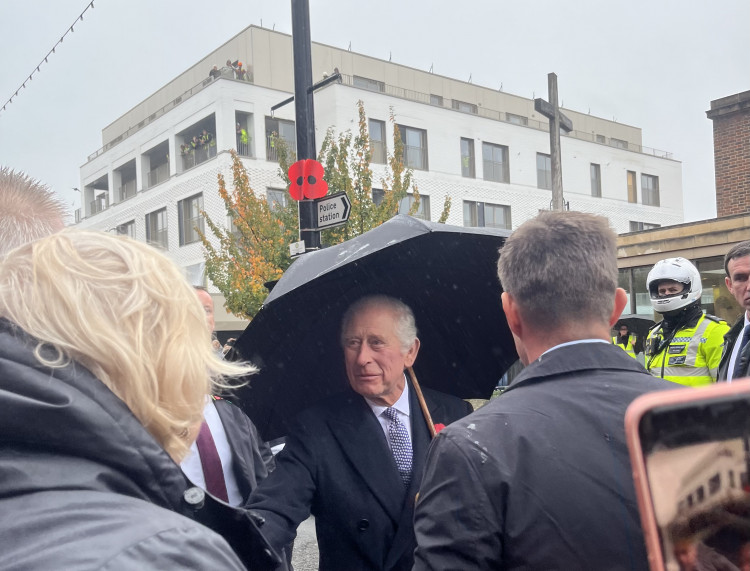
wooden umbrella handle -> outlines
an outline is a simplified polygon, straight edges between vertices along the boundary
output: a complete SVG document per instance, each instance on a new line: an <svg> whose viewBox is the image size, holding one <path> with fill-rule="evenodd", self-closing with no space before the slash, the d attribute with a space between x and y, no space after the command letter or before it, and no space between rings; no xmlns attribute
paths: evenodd
<svg viewBox="0 0 750 571"><path fill-rule="evenodd" d="M436 430L429 411L425 401L419 384L412 367L407 368L425 420L426 421L431 438L435 438L436 434Z"/></svg>

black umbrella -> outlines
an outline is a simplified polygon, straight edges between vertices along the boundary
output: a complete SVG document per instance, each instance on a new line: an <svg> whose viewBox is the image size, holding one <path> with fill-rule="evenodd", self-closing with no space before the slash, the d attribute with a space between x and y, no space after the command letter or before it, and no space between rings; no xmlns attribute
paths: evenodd
<svg viewBox="0 0 750 571"><path fill-rule="evenodd" d="M262 372L251 377L249 387L239 390L240 404L267 440L287 434L289 421L301 410L347 386L339 337L340 320L346 308L362 295L377 293L398 297L414 310L422 348L413 369L422 385L464 398L488 398L503 373L518 358L500 303L501 288L496 273L497 253L510 232L484 228L467 228L422 221L408 216L397 216L382 225L350 241L302 256L289 267L270 293L263 306L235 344L240 354L260 367Z"/></svg>

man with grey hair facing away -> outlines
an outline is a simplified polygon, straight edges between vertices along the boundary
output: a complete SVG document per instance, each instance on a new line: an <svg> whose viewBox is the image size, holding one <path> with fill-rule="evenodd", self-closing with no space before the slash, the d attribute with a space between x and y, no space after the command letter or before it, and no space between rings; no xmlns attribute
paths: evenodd
<svg viewBox="0 0 750 571"><path fill-rule="evenodd" d="M631 401L645 392L674 388L673 383L650 376L640 364L610 342L610 330L628 301L625 291L617 287L616 238L605 218L577 212L544 213L520 226L501 249L498 272L503 289L502 305L524 369L500 397L439 433L430 449L415 511L416 552L414 569L560 569L571 570L648 568L624 431L624 414Z"/></svg>
<svg viewBox="0 0 750 571"><path fill-rule="evenodd" d="M49 187L23 173L12 170L8 167L0 167L0 258L9 251L23 244L51 234L63 229L67 208Z"/></svg>

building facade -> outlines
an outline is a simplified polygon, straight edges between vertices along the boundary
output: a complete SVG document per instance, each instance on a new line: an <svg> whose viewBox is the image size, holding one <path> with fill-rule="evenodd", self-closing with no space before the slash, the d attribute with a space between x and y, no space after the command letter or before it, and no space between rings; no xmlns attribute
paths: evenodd
<svg viewBox="0 0 750 571"><path fill-rule="evenodd" d="M204 209L214 221L226 218L223 202L218 194L217 175L223 174L231 181L231 148L241 154L255 192L274 200L284 200L284 188L270 134L277 133L294 148L295 134L293 102L272 112L271 108L294 93L291 36L252 25L103 129L102 148L91 154L81 169L82 207L76 218L81 226L123 233L165 248L194 283L203 283L203 251L195 227L203 224L199 211ZM533 100L320 44L312 44L314 82L338 70L342 78L315 93L315 118L318 149L329 126L338 132L357 129L357 101L362 100L368 117L376 198L388 153L392 153L393 123L399 125L407 166L412 167L422 200L418 216L437 220L447 196L453 201L448 223L471 226L491 226L512 229L551 205L551 182L548 122L534 110ZM575 130L562 136L563 184L569 209L605 214L619 233L679 223L683 221L681 164L668 153L642 147L641 129L566 109ZM231 328L230 318L217 317L218 328ZM242 62L242 72L221 63ZM220 67L218 77L208 77L213 65ZM409 196L402 206L408 210Z"/></svg>
<svg viewBox="0 0 750 571"><path fill-rule="evenodd" d="M750 90L712 101L710 110L705 113L713 122L717 213L718 217L728 216L750 212Z"/></svg>

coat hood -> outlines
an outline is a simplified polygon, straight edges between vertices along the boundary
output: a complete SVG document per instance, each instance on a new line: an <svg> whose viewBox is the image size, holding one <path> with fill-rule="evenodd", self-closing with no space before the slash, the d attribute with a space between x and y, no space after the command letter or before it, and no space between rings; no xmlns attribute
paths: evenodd
<svg viewBox="0 0 750 571"><path fill-rule="evenodd" d="M66 488L111 491L142 499L177 512L187 483L180 469L123 402L85 368L74 362L63 368L54 369L41 365L33 354L38 342L9 321L0 318L0 457L0 496Z"/></svg>

